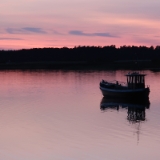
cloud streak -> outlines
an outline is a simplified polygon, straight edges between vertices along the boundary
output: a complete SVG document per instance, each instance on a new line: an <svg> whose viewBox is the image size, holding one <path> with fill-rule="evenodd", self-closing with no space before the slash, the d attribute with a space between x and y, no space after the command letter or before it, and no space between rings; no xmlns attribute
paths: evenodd
<svg viewBox="0 0 160 160"><path fill-rule="evenodd" d="M6 31L7 33L12 34L24 34L33 33L40 34L44 34L48 33L41 28L29 27L25 27L23 28L18 28L20 29L14 28L7 28Z"/></svg>
<svg viewBox="0 0 160 160"><path fill-rule="evenodd" d="M47 33L40 28L26 27L21 29L29 32L38 33L42 33L42 34Z"/></svg>
<svg viewBox="0 0 160 160"><path fill-rule="evenodd" d="M76 30L73 30L69 31L70 36L71 35L82 36L93 36L106 37L118 37L114 35L112 35L109 33L104 33L106 32L102 33L104 32L90 33L86 33L82 31Z"/></svg>
<svg viewBox="0 0 160 160"><path fill-rule="evenodd" d="M0 40L22 40L24 39L18 38L0 38Z"/></svg>

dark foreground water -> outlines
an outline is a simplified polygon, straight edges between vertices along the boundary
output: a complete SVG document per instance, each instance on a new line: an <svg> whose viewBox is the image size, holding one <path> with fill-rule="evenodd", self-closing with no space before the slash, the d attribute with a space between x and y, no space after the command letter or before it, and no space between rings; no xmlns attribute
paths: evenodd
<svg viewBox="0 0 160 160"><path fill-rule="evenodd" d="M110 80L116 80L125 81L125 75L129 71L36 71L32 72L28 71L1 71L0 74L0 121L0 159L5 160L102 160L106 159L111 160L134 160L136 159L151 160L160 158L160 85L160 72L144 71L147 75L146 80L146 84L150 85L150 105L142 105L141 108L135 108L135 104L126 104L125 102L121 103L117 101L113 102L109 100L104 100L99 89L99 83L102 78ZM106 106L110 103L112 104L110 107ZM132 108L126 107L132 105Z"/></svg>

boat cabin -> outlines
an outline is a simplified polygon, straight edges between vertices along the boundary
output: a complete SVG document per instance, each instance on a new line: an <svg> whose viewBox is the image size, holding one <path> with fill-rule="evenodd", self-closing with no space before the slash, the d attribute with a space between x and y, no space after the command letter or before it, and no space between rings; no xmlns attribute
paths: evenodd
<svg viewBox="0 0 160 160"><path fill-rule="evenodd" d="M141 74L137 72L132 72L134 73L129 73L125 76L127 76L127 82L128 88L133 89L140 89L145 88L145 77L146 75L145 74Z"/></svg>

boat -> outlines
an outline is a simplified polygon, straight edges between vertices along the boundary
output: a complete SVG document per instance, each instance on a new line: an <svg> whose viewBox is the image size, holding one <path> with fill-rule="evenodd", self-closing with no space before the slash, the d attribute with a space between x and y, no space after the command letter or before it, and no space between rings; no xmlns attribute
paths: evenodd
<svg viewBox="0 0 160 160"><path fill-rule="evenodd" d="M133 72L125 75L127 79L127 81L126 83L117 81L109 82L105 80L102 79L102 80L99 85L100 85L100 89L104 97L117 97L121 98L136 99L148 98L149 96L150 90L149 86L146 86L145 83L145 78L146 74L142 74L138 72Z"/></svg>

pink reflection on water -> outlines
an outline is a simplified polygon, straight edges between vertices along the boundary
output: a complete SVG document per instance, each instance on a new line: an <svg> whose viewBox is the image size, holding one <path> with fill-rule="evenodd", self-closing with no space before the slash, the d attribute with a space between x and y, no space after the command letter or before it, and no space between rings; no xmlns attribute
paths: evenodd
<svg viewBox="0 0 160 160"><path fill-rule="evenodd" d="M147 71L146 83L150 84L151 92L150 98L151 106L149 110L145 110L146 114L146 121L134 124L129 122L127 119L127 109L120 109L119 111L111 109L104 111L100 110L100 102L102 98L98 85L100 80L104 78L111 80L117 79L125 81L125 77L123 75L127 73L128 71L70 71L39 71L35 72L23 71L0 71L0 81L1 85L0 102L1 103L0 110L0 153L1 151L0 158L5 160L12 159L33 159L37 160L50 159L58 159L62 160L67 159L91 159L95 160L102 159L125 159L134 160L135 158L149 160L152 158L160 157L160 155L158 151L160 138L160 132L159 115L160 111L158 106L159 100L158 95L160 74Z"/></svg>

